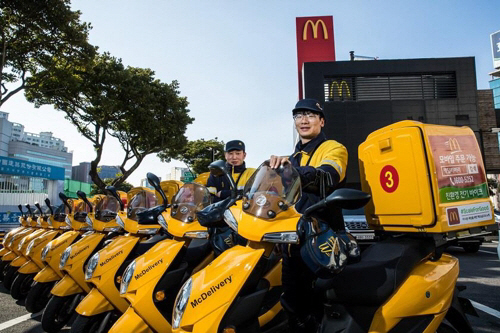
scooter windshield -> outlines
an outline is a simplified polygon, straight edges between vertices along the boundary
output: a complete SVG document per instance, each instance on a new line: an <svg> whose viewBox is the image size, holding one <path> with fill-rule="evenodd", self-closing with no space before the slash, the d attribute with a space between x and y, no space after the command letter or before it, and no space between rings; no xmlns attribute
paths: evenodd
<svg viewBox="0 0 500 333"><path fill-rule="evenodd" d="M192 222L196 220L196 213L206 207L210 204L210 193L206 187L195 183L189 183L182 186L178 192L174 197L172 201L171 217L182 222Z"/></svg>
<svg viewBox="0 0 500 333"><path fill-rule="evenodd" d="M96 206L96 212L95 217L101 221L105 222L109 222L109 220L115 217L120 208L119 202L115 197L111 195L107 195L106 197L100 198Z"/></svg>
<svg viewBox="0 0 500 333"><path fill-rule="evenodd" d="M269 165L269 161L265 161L254 173L251 178L247 181L243 191L243 208L245 212L260 218L268 219L273 218L286 210L297 202L301 195L300 177L296 169L288 163L277 169L272 169Z"/></svg>
<svg viewBox="0 0 500 333"><path fill-rule="evenodd" d="M138 220L137 214L149 208L155 207L158 203L157 198L153 192L149 192L142 190L134 195L131 199L128 208L127 213L127 217L136 221Z"/></svg>

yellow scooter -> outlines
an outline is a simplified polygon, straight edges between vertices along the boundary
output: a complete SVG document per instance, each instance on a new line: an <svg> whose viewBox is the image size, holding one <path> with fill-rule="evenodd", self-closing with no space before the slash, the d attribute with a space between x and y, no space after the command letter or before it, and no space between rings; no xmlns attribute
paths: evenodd
<svg viewBox="0 0 500 333"><path fill-rule="evenodd" d="M17 246L17 249L13 248L13 252L17 255L9 264L4 270L4 275L3 284L6 289L10 290L12 284L14 280L18 275L18 269L30 260L26 255L25 252L30 242L36 238L44 234L48 230L38 223L39 215L33 212L32 211L30 205L26 203L26 207L31 217L31 221L30 223L33 228L34 229L21 239ZM44 226L49 226L45 222ZM4 256L8 258L8 254Z"/></svg>
<svg viewBox="0 0 500 333"><path fill-rule="evenodd" d="M17 276L14 280L11 287L11 296L17 300L25 298L30 290L35 275L42 270L45 266L41 258L41 254L44 247L52 240L62 234L62 230L56 229L48 223L52 210L49 199L45 199L47 207L44 213L38 202L35 205L40 213L38 220L39 224L47 231L35 238L28 244L24 253L29 260L18 269Z"/></svg>
<svg viewBox="0 0 500 333"><path fill-rule="evenodd" d="M121 283L120 292L125 299L129 302L130 306L109 331L111 332L171 332L171 322L170 315L176 294L182 284L193 271L197 271L213 260L214 254L207 239L209 235L207 228L200 225L196 217L196 213L210 204L210 193L206 187L195 183L189 183L184 185L173 199L170 211L165 212L159 221L162 226L174 238L165 240L157 244L144 254L133 261L126 269ZM160 192L159 180L152 174L148 174L148 181Z"/></svg>
<svg viewBox="0 0 500 333"><path fill-rule="evenodd" d="M146 188L133 188L129 193L130 200L127 214L121 213L119 217L127 234L116 238L106 246L91 257L86 267L85 276L86 282L93 286L92 290L80 303L76 309L78 315L72 326L71 332L107 332L121 314L127 310L128 304L126 300L120 297L119 287L124 271L130 262L150 249L156 244L170 236L166 232L162 232L158 223L162 212L168 207L168 199L161 187L159 193L162 198L157 198L153 192ZM176 181L166 181L160 185L169 192L171 197L177 192L179 185ZM157 206L158 201L162 204Z"/></svg>
<svg viewBox="0 0 500 333"><path fill-rule="evenodd" d="M8 265L15 257L9 259L5 258L4 261L3 256L12 251L11 243L14 237L20 237L15 235L22 233L26 234L30 230L32 230L29 225L28 218L27 214L24 214L23 210L21 205L18 205L18 209L20 210L21 214L19 218L19 222L20 226L8 232L4 237L2 243L3 247L0 251L0 258L2 258L0 261L0 281L3 281L4 274L4 270ZM10 255L13 256L14 254Z"/></svg>
<svg viewBox="0 0 500 333"><path fill-rule="evenodd" d="M116 211L106 211L101 213L107 222L93 224L94 210L92 205L88 200L84 192L78 190L77 194L81 200L73 216L73 220L86 226L79 229L87 231L79 240L65 249L61 256L59 267L65 276L50 290L52 295L46 306L41 319L42 328L47 332L57 332L69 321L77 305L81 300L91 289L89 285L85 282L84 273L84 268L86 263L91 255L104 246L105 241L113 238L119 235L120 228L115 219L116 215ZM114 204L114 208L117 210L122 206ZM113 196L119 197L115 190L114 191Z"/></svg>
<svg viewBox="0 0 500 333"><path fill-rule="evenodd" d="M225 222L240 235L248 240L246 246L237 245L225 251L206 267L187 280L178 293L173 310L172 323L173 332L213 333L222 332L282 332L287 324L279 299L281 294L281 261L275 252L277 243L291 244L298 243L299 239L296 230L300 216L293 206L300 196L300 177L295 169L288 164L276 171L270 168L268 162L263 163L255 172L245 185L243 201L235 201L236 193L234 182L228 177L222 161L211 163L212 172L224 173L230 182L233 193L228 204L229 209L222 212ZM202 216L203 211L197 215Z"/></svg>
<svg viewBox="0 0 500 333"><path fill-rule="evenodd" d="M63 234L50 242L44 247L41 253L41 259L45 266L34 278L34 282L26 297L25 307L28 311L34 313L38 312L44 309L48 302L51 296L50 292L56 282L62 279L64 275L59 268L60 259L62 254L68 246L79 240L86 231L81 229L88 225L77 220L72 216L81 201L67 198L64 194L60 193L60 197L63 202L63 204L57 208L52 216L48 218L48 222L55 228L62 230Z"/></svg>

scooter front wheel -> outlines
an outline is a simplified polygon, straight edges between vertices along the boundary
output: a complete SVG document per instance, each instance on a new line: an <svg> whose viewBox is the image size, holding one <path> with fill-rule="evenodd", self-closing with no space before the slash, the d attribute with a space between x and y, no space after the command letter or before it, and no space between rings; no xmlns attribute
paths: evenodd
<svg viewBox="0 0 500 333"><path fill-rule="evenodd" d="M1 261L0 259L0 281L3 281L4 277L4 270L6 267L10 262L6 261Z"/></svg>
<svg viewBox="0 0 500 333"><path fill-rule="evenodd" d="M18 273L17 276L12 283L11 290L11 295L13 298L17 300L24 299L27 295L33 283L33 279L35 275L36 274L28 274Z"/></svg>
<svg viewBox="0 0 500 333"><path fill-rule="evenodd" d="M9 266L6 267L4 271L4 278L3 282L4 286L7 290L10 290L12 283L16 276L18 271L19 267L14 267L9 265Z"/></svg>
<svg viewBox="0 0 500 333"><path fill-rule="evenodd" d="M35 282L27 294L26 299L25 306L28 312L32 313L36 313L44 309L48 302L51 296L50 292L56 282L49 282L43 283L39 282Z"/></svg>
<svg viewBox="0 0 500 333"><path fill-rule="evenodd" d="M81 297L78 293L77 295L74 295L62 297L53 295L48 302L42 315L41 323L42 327L46 332L50 333L54 333L59 331L68 323L72 316L77 305L77 301L75 301L75 297Z"/></svg>
<svg viewBox="0 0 500 333"><path fill-rule="evenodd" d="M88 316L78 315L71 327L71 333L96 333L107 332L109 329L101 329L101 325L104 318L106 317L107 313L104 313L92 316Z"/></svg>

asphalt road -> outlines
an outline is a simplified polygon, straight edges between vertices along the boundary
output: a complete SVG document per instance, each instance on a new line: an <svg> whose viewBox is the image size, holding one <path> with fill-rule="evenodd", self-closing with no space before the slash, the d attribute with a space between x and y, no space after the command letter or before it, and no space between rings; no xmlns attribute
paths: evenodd
<svg viewBox="0 0 500 333"><path fill-rule="evenodd" d="M460 259L460 275L458 284L468 287L460 295L469 299L479 304L477 305L486 311L478 310L479 318L469 316L469 319L474 328L475 332L482 333L487 333L500 332L500 262L496 253L497 242L484 244L478 253L472 254L466 253L460 248L450 248L448 252ZM14 301L6 289L0 283L0 332L18 333L23 332L36 333L43 332L40 322L40 316L33 318L29 318L30 314L24 309L24 301ZM6 327L10 321L17 319L18 322L14 325ZM69 327L65 327L62 332L70 332Z"/></svg>

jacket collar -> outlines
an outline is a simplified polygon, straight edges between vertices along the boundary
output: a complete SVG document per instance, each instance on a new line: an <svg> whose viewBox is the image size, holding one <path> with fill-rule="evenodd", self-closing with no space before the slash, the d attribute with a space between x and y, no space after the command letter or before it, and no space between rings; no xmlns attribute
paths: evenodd
<svg viewBox="0 0 500 333"><path fill-rule="evenodd" d="M295 148L294 155L299 152L305 152L308 154L315 150L322 143L327 140L326 136L323 132L319 132L321 133L316 137L303 145L300 139Z"/></svg>
<svg viewBox="0 0 500 333"><path fill-rule="evenodd" d="M235 173L241 173L246 170L246 166L244 161L243 164L242 164L238 166L233 167L233 166L226 162L226 168L229 172L230 174Z"/></svg>

